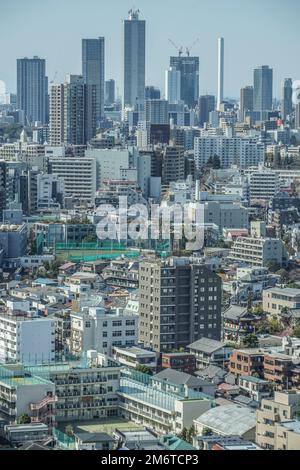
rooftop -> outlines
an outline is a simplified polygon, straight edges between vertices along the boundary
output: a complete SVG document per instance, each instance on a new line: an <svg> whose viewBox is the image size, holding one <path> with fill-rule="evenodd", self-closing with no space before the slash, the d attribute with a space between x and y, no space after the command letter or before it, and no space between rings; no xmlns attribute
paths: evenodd
<svg viewBox="0 0 300 470"><path fill-rule="evenodd" d="M256 411L251 409L250 408L237 405L226 405L210 409L198 418L195 420L204 427L207 427L213 431L225 436L228 435L233 435L242 436L249 431L255 428L256 424Z"/></svg>
<svg viewBox="0 0 300 470"><path fill-rule="evenodd" d="M225 344L219 341L207 338L203 338L189 345L188 348L207 353L207 354L211 354L216 351L225 347Z"/></svg>

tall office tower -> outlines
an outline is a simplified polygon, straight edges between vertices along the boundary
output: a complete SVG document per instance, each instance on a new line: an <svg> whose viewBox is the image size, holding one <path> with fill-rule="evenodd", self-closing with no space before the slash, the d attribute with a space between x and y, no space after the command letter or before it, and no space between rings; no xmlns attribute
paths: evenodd
<svg viewBox="0 0 300 470"><path fill-rule="evenodd" d="M209 113L215 110L215 96L211 95L201 95L199 99L199 124L202 128L205 123L209 123Z"/></svg>
<svg viewBox="0 0 300 470"><path fill-rule="evenodd" d="M181 75L180 71L173 67L170 67L165 73L165 96L169 103L172 104L177 104L181 99Z"/></svg>
<svg viewBox="0 0 300 470"><path fill-rule="evenodd" d="M64 84L54 85L51 87L50 98L50 145L70 144L77 145L84 145L95 136L96 130L96 86L90 85L86 85L82 76L70 75Z"/></svg>
<svg viewBox="0 0 300 470"><path fill-rule="evenodd" d="M217 106L217 110L220 110L221 104L223 102L224 98L224 38L219 38L218 41L218 85Z"/></svg>
<svg viewBox="0 0 300 470"><path fill-rule="evenodd" d="M115 103L115 80L111 79L105 82L105 104L107 105L111 105Z"/></svg>
<svg viewBox="0 0 300 470"><path fill-rule="evenodd" d="M293 94L293 80L290 78L286 78L282 83L282 88L281 86L282 93L281 112L281 116L284 121L287 119L288 118L286 117L291 115L293 111L293 104L292 100Z"/></svg>
<svg viewBox="0 0 300 470"><path fill-rule="evenodd" d="M25 58L17 60L17 105L19 109L24 111L27 124L32 124L37 121L41 122L42 124L46 123L46 102L48 90L47 87L47 81L45 72L46 66L46 61L36 56L32 59Z"/></svg>
<svg viewBox="0 0 300 470"><path fill-rule="evenodd" d="M145 347L150 348L158 352L170 352L175 349L184 348L191 343L205 337L221 340L221 281L220 277L203 265L191 262L188 258L170 258L166 260L152 260L141 262L139 270L140 312L140 341Z"/></svg>
<svg viewBox="0 0 300 470"><path fill-rule="evenodd" d="M94 93L90 87L96 86L96 119L98 124L104 116L104 99L105 77L105 37L100 37L97 39L82 39L82 75L84 79L84 83L88 86L88 92Z"/></svg>
<svg viewBox="0 0 300 470"><path fill-rule="evenodd" d="M269 68L269 66L264 65L254 69L254 90L253 107L254 111L260 112L261 114L267 111L272 111L273 93L273 69Z"/></svg>
<svg viewBox="0 0 300 470"><path fill-rule="evenodd" d="M199 97L199 57L182 56L181 53L179 56L171 57L170 60L170 67L174 68L180 72L181 76L181 87L180 98L189 108L193 108L197 105Z"/></svg>
<svg viewBox="0 0 300 470"><path fill-rule="evenodd" d="M160 89L154 86L146 86L145 89L145 100L154 99L161 99L161 94Z"/></svg>
<svg viewBox="0 0 300 470"><path fill-rule="evenodd" d="M247 86L243 88L242 88L240 92L240 121L244 123L245 117L247 112L253 112L253 95L254 89L253 91L253 86Z"/></svg>
<svg viewBox="0 0 300 470"><path fill-rule="evenodd" d="M300 105L299 102L296 106L295 111L295 127L296 129L300 129Z"/></svg>
<svg viewBox="0 0 300 470"><path fill-rule="evenodd" d="M146 30L146 22L139 19L139 10L129 10L129 19L124 21L124 107L135 107L145 99L145 50L146 44L145 40Z"/></svg>

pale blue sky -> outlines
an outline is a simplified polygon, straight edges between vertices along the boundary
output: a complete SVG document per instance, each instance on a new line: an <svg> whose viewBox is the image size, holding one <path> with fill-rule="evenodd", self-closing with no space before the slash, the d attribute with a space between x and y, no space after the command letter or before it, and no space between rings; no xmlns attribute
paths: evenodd
<svg viewBox="0 0 300 470"><path fill-rule="evenodd" d="M63 81L66 73L81 73L81 38L106 36L106 79L115 78L121 92L122 80L122 19L126 19L129 8L134 5L141 10L141 17L147 21L147 59L146 82L164 88L164 72L169 63L169 56L177 53L174 47L169 43L168 38L179 44L189 46L199 37L199 41L191 52L200 57L200 93L215 93L217 77L217 38L224 35L226 52L225 96L238 96L241 87L252 83L253 68L257 65L271 65L274 69L274 95L279 96L280 82L285 76L300 80L299 34L300 4L299 0L85 0L0 0L0 78L6 82L9 91L16 91L16 58L37 55L47 60L47 71L50 81L58 70L58 80Z"/></svg>

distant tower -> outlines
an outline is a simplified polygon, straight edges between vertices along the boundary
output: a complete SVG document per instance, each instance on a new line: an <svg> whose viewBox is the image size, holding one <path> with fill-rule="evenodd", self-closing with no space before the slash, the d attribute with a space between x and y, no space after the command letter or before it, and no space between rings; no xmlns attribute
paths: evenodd
<svg viewBox="0 0 300 470"><path fill-rule="evenodd" d="M293 104L292 100L293 94L293 82L291 78L287 78L282 82L281 91L281 116L284 121L286 121L287 117L291 115L293 111Z"/></svg>
<svg viewBox="0 0 300 470"><path fill-rule="evenodd" d="M166 98L170 104L177 104L181 99L181 72L175 68L170 66L169 70L166 71L165 76L165 94Z"/></svg>
<svg viewBox="0 0 300 470"><path fill-rule="evenodd" d="M273 93L273 70L269 66L263 65L264 66L257 67L254 71L254 96L253 100L254 110L261 113L261 119L266 111L272 111Z"/></svg>
<svg viewBox="0 0 300 470"><path fill-rule="evenodd" d="M124 21L124 107L134 107L145 100L145 46L146 22L139 19L139 10L129 10L129 19Z"/></svg>
<svg viewBox="0 0 300 470"><path fill-rule="evenodd" d="M220 110L221 103L223 102L224 96L224 38L219 38L218 41L218 87L217 106L217 110Z"/></svg>
<svg viewBox="0 0 300 470"><path fill-rule="evenodd" d="M88 88L88 93L93 93L93 87L96 87L96 117L98 124L104 116L104 106L105 84L105 41L104 37L100 37L97 39L82 39L82 74L84 81Z"/></svg>
<svg viewBox="0 0 300 470"><path fill-rule="evenodd" d="M36 56L31 59L25 58L17 60L17 105L19 109L24 111L26 118L26 123L31 125L37 121L43 124L46 122L46 105L48 89L47 88L47 80L45 72L46 66L46 61Z"/></svg>

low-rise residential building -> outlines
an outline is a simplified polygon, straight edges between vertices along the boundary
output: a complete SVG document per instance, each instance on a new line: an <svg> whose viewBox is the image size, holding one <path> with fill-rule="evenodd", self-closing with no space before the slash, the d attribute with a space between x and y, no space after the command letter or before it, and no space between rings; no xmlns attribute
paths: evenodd
<svg viewBox="0 0 300 470"><path fill-rule="evenodd" d="M112 351L115 359L122 365L131 368L136 368L140 366L144 366L148 368L152 371L155 371L157 366L157 356L155 352L143 349L135 346L129 347L118 347L114 346Z"/></svg>
<svg viewBox="0 0 300 470"><path fill-rule="evenodd" d="M187 348L191 354L195 356L197 369L203 369L211 365L218 365L222 367L228 362L232 352L232 348L226 346L225 343L207 338L201 338L201 339L189 345Z"/></svg>
<svg viewBox="0 0 300 470"><path fill-rule="evenodd" d="M273 287L275 288L265 290L263 293L263 310L267 313L271 315L280 315L284 308L291 310L300 309L300 289L290 288L277 288Z"/></svg>
<svg viewBox="0 0 300 470"><path fill-rule="evenodd" d="M108 451L114 449L116 443L113 437L106 433L87 433L81 432L83 433L76 432L74 436L75 438L75 450L92 451Z"/></svg>
<svg viewBox="0 0 300 470"><path fill-rule="evenodd" d="M283 389L287 389L291 384L291 378L292 374L291 370L293 369L294 365L292 357L285 354L277 353L266 353L264 357L264 378L275 385L278 388Z"/></svg>
<svg viewBox="0 0 300 470"><path fill-rule="evenodd" d="M247 375L248 376L256 376L263 377L264 371L264 354L263 350L257 349L241 349L237 350L234 350L230 358L229 367L230 373L238 377Z"/></svg>
<svg viewBox="0 0 300 470"><path fill-rule="evenodd" d="M193 374L196 369L196 357L192 354L181 352L176 353L163 353L161 356L161 367L164 369L168 369L168 368L184 372Z"/></svg>
<svg viewBox="0 0 300 470"><path fill-rule="evenodd" d="M272 393L272 386L267 380L263 380L254 376L240 376L238 384L239 384L239 388L251 398L256 401L260 403L263 398L268 398Z"/></svg>
<svg viewBox="0 0 300 470"><path fill-rule="evenodd" d="M156 374L153 378L153 383L156 388L168 391L169 392L178 391L178 388L183 394L184 392L187 396L191 390L196 392L200 392L211 397L215 397L216 386L210 382L204 380L184 372L173 370L175 369L166 369Z"/></svg>
<svg viewBox="0 0 300 470"><path fill-rule="evenodd" d="M74 354L79 355L90 349L94 349L105 354L112 355L113 347L130 347L138 344L138 335L139 317L137 313L124 309L112 309L108 310L101 306L84 308L79 312L71 312L71 350Z"/></svg>
<svg viewBox="0 0 300 470"><path fill-rule="evenodd" d="M298 433L298 428L297 424L288 426L288 422L295 420L299 423L300 411L300 395L299 391L288 392L276 391L273 399L263 399L259 410L257 410L256 425L256 443L264 449L272 450L276 450L280 449L284 450L284 446L286 446L288 451L288 433L296 431L296 435L292 435L292 439L291 446L293 447L295 440L299 442ZM284 423L287 423L285 428Z"/></svg>
<svg viewBox="0 0 300 470"><path fill-rule="evenodd" d="M58 323L58 319L51 317L40 317L32 312L18 311L15 310L11 311L0 312L0 361L4 363L16 363L21 362L24 364L29 364L49 362L53 362L61 358L62 351L62 347Z"/></svg>
<svg viewBox="0 0 300 470"><path fill-rule="evenodd" d="M236 263L245 264L251 266L263 267L272 262L276 262L281 266L285 266L288 259L284 243L281 239L265 238L239 237L234 243L230 253L229 258Z"/></svg>

